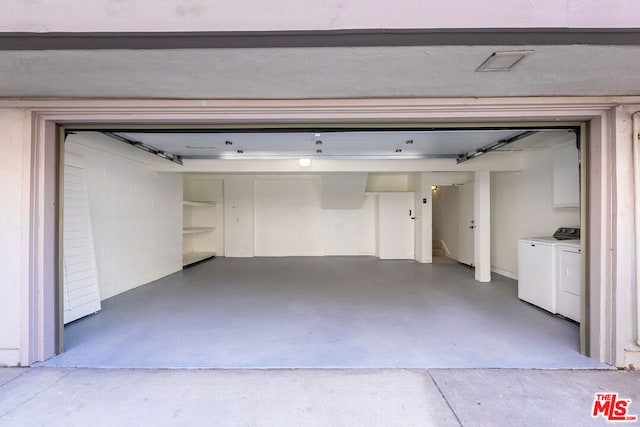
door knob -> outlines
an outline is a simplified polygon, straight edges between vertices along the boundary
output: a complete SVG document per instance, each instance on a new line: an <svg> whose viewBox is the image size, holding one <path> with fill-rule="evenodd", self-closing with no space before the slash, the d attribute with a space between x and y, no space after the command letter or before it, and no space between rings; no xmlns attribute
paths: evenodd
<svg viewBox="0 0 640 427"><path fill-rule="evenodd" d="M472 225L468 227L471 229L474 229L475 227L476 226Z"/></svg>

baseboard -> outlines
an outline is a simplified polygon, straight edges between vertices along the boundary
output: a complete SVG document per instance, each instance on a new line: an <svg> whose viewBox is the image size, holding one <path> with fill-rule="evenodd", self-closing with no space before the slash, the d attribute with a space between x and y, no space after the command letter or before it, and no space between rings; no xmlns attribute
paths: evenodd
<svg viewBox="0 0 640 427"><path fill-rule="evenodd" d="M0 349L0 367L12 367L21 366L20 361L20 349L11 348L9 349Z"/></svg>
<svg viewBox="0 0 640 427"><path fill-rule="evenodd" d="M492 267L491 270L493 272L500 275L516 280L518 280L518 275L515 273L501 269L496 267Z"/></svg>

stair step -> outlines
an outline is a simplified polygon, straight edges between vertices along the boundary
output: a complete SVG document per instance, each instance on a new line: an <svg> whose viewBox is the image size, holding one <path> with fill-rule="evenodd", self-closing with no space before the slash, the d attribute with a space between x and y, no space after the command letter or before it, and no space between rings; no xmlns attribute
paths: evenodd
<svg viewBox="0 0 640 427"><path fill-rule="evenodd" d="M443 249L441 248L433 248L432 256L445 256L445 253Z"/></svg>

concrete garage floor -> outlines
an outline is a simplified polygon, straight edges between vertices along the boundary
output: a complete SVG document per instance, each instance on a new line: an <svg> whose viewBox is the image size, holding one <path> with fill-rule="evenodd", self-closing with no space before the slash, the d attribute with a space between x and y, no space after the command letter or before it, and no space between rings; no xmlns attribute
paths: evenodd
<svg viewBox="0 0 640 427"><path fill-rule="evenodd" d="M550 314L517 299L517 282L495 274L492 283L475 282L471 268L450 264L430 265L407 261L383 261L370 257L304 257L292 258L214 259L104 301L102 312L75 322L65 328L66 352L41 364L45 366L119 368L608 368L579 354L579 328L577 324Z"/></svg>
<svg viewBox="0 0 640 427"><path fill-rule="evenodd" d="M40 368L0 368L0 426L94 427L107 426L236 426L240 427L303 426L396 426L570 426L611 425L601 417L591 418L595 392L619 392L620 398L632 399L627 415L640 415L640 374L613 370L514 370L510 369L470 370L408 370L404 369L356 370L207 370Z"/></svg>

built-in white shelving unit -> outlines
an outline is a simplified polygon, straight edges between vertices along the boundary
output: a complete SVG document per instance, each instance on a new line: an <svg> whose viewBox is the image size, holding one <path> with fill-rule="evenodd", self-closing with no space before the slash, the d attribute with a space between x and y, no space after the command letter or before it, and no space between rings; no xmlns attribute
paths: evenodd
<svg viewBox="0 0 640 427"><path fill-rule="evenodd" d="M216 227L184 227L183 230L183 234L190 234L203 233L215 231Z"/></svg>
<svg viewBox="0 0 640 427"><path fill-rule="evenodd" d="M188 266L195 263L211 258L215 256L215 252L190 252L183 254L183 266Z"/></svg>
<svg viewBox="0 0 640 427"><path fill-rule="evenodd" d="M554 147L553 172L553 206L557 208L564 208L571 207L576 208L580 206L579 152L574 142Z"/></svg>
<svg viewBox="0 0 640 427"><path fill-rule="evenodd" d="M210 179L205 176L188 174L184 176L183 187L183 266L187 266L216 256L222 245L222 214L223 185L222 180Z"/></svg>
<svg viewBox="0 0 640 427"><path fill-rule="evenodd" d="M217 206L220 202L204 201L183 200L183 205L186 206L207 207Z"/></svg>

